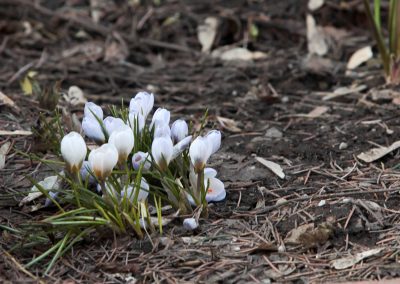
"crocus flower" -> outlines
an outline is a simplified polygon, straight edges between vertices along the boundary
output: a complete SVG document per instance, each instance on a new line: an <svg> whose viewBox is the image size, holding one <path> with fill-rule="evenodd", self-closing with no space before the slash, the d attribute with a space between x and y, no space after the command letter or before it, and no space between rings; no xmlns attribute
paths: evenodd
<svg viewBox="0 0 400 284"><path fill-rule="evenodd" d="M84 117L86 117L96 119L103 120L103 111L101 107L92 102L88 102L85 104L84 111Z"/></svg>
<svg viewBox="0 0 400 284"><path fill-rule="evenodd" d="M215 153L220 147L221 143L221 135L220 131L216 130L212 130L208 132L206 136L208 142L211 149L211 155Z"/></svg>
<svg viewBox="0 0 400 284"><path fill-rule="evenodd" d="M188 148L190 143L192 139L192 136L188 136L186 137L176 144L175 144L173 148L173 152L172 159L174 159L180 155L184 150Z"/></svg>
<svg viewBox="0 0 400 284"><path fill-rule="evenodd" d="M125 127L126 125L123 121L122 119L113 117L111 116L109 116L105 118L103 122L105 128L109 136L111 136L114 131L119 130Z"/></svg>
<svg viewBox="0 0 400 284"><path fill-rule="evenodd" d="M63 158L66 163L66 168L69 173L74 174L78 173L86 156L87 152L87 148L84 140L80 134L76 132L71 132L64 136L61 142L61 153Z"/></svg>
<svg viewBox="0 0 400 284"><path fill-rule="evenodd" d="M149 194L149 185L145 179L143 177L141 180L140 189L138 195L137 201L145 201L147 198ZM128 199L132 202L134 202L136 191L135 192L136 187L135 185L131 185L127 187L121 192L121 197L123 197L126 195Z"/></svg>
<svg viewBox="0 0 400 284"><path fill-rule="evenodd" d="M152 155L154 159L154 160L161 170L165 170L170 162L172 158L173 152L173 144L171 138L166 136L161 136L163 137L158 137L153 140L152 147Z"/></svg>
<svg viewBox="0 0 400 284"><path fill-rule="evenodd" d="M135 97L131 99L129 109L130 113L134 113L141 114L146 119L148 115L151 111L153 109L154 103L154 95L146 92L139 92Z"/></svg>
<svg viewBox="0 0 400 284"><path fill-rule="evenodd" d="M152 118L152 121L150 125L150 129L154 127L153 126L157 127L159 125L169 125L170 119L170 112L167 110L163 108L158 108L155 112Z"/></svg>
<svg viewBox="0 0 400 284"><path fill-rule="evenodd" d="M125 126L126 127L115 130L111 135L108 142L109 143L114 145L118 152L118 163L121 165L125 162L128 156L131 152L134 146L134 136L131 128L125 125Z"/></svg>
<svg viewBox="0 0 400 284"><path fill-rule="evenodd" d="M211 151L212 149L210 146L206 137L199 136L194 140L190 146L189 151L190 158L196 172L199 172L204 169L205 166L208 160L211 155Z"/></svg>
<svg viewBox="0 0 400 284"><path fill-rule="evenodd" d="M171 136L172 138L174 143L178 143L188 135L188 127L187 123L183 120L179 119L174 122L171 127Z"/></svg>
<svg viewBox="0 0 400 284"><path fill-rule="evenodd" d="M100 147L91 151L88 159L91 168L94 174L99 181L104 181L111 173L113 169L116 165L118 161L118 152L115 146L111 144L107 143Z"/></svg>
<svg viewBox="0 0 400 284"><path fill-rule="evenodd" d="M171 137L171 130L168 124L157 124L154 133L154 137L160 137L164 136Z"/></svg>
<svg viewBox="0 0 400 284"><path fill-rule="evenodd" d="M132 158L132 163L133 167L135 170L139 170L140 167L143 163L143 170L147 170L146 171L150 169L152 160L150 155L147 153L139 151L140 152L135 153Z"/></svg>
<svg viewBox="0 0 400 284"><path fill-rule="evenodd" d="M199 225L195 218L185 218L183 221L183 227L188 230L195 230Z"/></svg>
<svg viewBox="0 0 400 284"><path fill-rule="evenodd" d="M97 144L103 144L105 141L105 136L101 127L100 123L94 118L89 116L85 116L83 119L82 124L82 129L85 135L86 136L90 139L94 140Z"/></svg>
<svg viewBox="0 0 400 284"><path fill-rule="evenodd" d="M135 127L138 127L137 131L140 133L143 129L145 125L145 118L142 114L138 113L130 112L129 114L128 121L128 125L133 129L131 130L135 130Z"/></svg>
<svg viewBox="0 0 400 284"><path fill-rule="evenodd" d="M217 172L214 168L204 168L204 188L208 187L205 198L207 202L215 202L222 201L226 196L225 186L224 186L223 182L216 178ZM190 183L195 190L197 187L197 175L195 172L191 171L189 175ZM188 195L188 199L191 204L196 205L192 197Z"/></svg>

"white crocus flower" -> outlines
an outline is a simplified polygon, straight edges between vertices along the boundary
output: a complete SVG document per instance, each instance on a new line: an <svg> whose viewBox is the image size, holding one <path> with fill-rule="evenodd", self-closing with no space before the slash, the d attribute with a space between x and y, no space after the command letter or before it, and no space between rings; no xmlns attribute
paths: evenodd
<svg viewBox="0 0 400 284"><path fill-rule="evenodd" d="M153 109L154 103L154 95L146 92L139 92L135 97L131 99L129 108L130 112L135 113L141 114L146 119L148 115L151 111Z"/></svg>
<svg viewBox="0 0 400 284"><path fill-rule="evenodd" d="M194 218L185 218L183 221L183 227L188 230L194 230L199 227L198 221Z"/></svg>
<svg viewBox="0 0 400 284"><path fill-rule="evenodd" d="M137 131L140 133L143 129L145 125L145 118L142 114L138 113L131 112L129 113L128 122L129 126L133 129L131 130L135 130L135 127L138 127Z"/></svg>
<svg viewBox="0 0 400 284"><path fill-rule="evenodd" d="M138 202L141 202L146 200L149 194L149 189L150 189L149 185L145 179L143 178L142 177L140 187L137 199ZM122 192L121 191L121 195L122 199L126 194L126 196L131 202L134 202L134 200L136 193L136 186L134 185L129 185L127 188L126 186Z"/></svg>
<svg viewBox="0 0 400 284"><path fill-rule="evenodd" d="M150 154L146 152L147 153L143 152L139 151L140 152L135 153L132 158L132 163L133 167L135 170L139 170L140 167L143 163L143 170L147 170L146 171L150 169L152 161Z"/></svg>
<svg viewBox="0 0 400 284"><path fill-rule="evenodd" d="M174 159L180 155L184 150L188 148L192 139L192 136L188 136L186 137L176 144L175 144L173 148L173 152L172 159Z"/></svg>
<svg viewBox="0 0 400 284"><path fill-rule="evenodd" d="M122 119L113 117L111 116L109 116L105 118L103 122L105 128L109 136L111 136L114 131L122 129L126 126Z"/></svg>
<svg viewBox="0 0 400 284"><path fill-rule="evenodd" d="M111 144L107 143L100 147L91 151L88 159L91 168L94 174L98 180L103 181L110 175L113 169L116 165L118 161L118 152L115 146Z"/></svg>
<svg viewBox="0 0 400 284"><path fill-rule="evenodd" d="M171 127L171 136L172 138L174 143L178 143L188 135L188 127L187 123L183 120L179 119L174 122Z"/></svg>
<svg viewBox="0 0 400 284"><path fill-rule="evenodd" d="M92 118L96 120L96 116L98 120L103 120L103 111L101 107L92 102L88 102L85 104L84 111L84 117Z"/></svg>
<svg viewBox="0 0 400 284"><path fill-rule="evenodd" d="M102 128L99 122L94 118L89 116L83 118L82 125L82 129L85 135L86 136L90 139L94 140L97 144L103 144L105 141L105 136L103 132Z"/></svg>
<svg viewBox="0 0 400 284"><path fill-rule="evenodd" d="M152 118L152 121L150 125L150 130L154 126L156 127L160 125L169 125L170 119L170 112L167 110L163 108L158 108L155 112Z"/></svg>
<svg viewBox="0 0 400 284"><path fill-rule="evenodd" d="M221 132L217 130L212 130L208 132L206 136L205 136L208 142L211 149L211 155L215 153L220 147L221 143Z"/></svg>
<svg viewBox="0 0 400 284"><path fill-rule="evenodd" d="M168 166L172 158L173 152L173 144L171 138L166 136L161 136L163 137L158 137L153 140L152 147L152 155L154 160L159 167L162 171L166 169Z"/></svg>
<svg viewBox="0 0 400 284"><path fill-rule="evenodd" d="M190 146L189 150L189 154L191 159L192 164L196 172L199 172L204 169L205 166L208 160L211 155L212 148L210 146L207 138L199 136L194 140Z"/></svg>
<svg viewBox="0 0 400 284"><path fill-rule="evenodd" d="M168 124L157 124L154 133L154 137L160 137L164 136L171 137L171 130Z"/></svg>
<svg viewBox="0 0 400 284"><path fill-rule="evenodd" d="M88 185L94 185L96 184L96 180L95 179L92 175L91 173L92 171L90 165L91 164L87 161L84 161L80 170L80 175L83 182L86 182L84 181L88 180Z"/></svg>
<svg viewBox="0 0 400 284"><path fill-rule="evenodd" d="M118 152L118 162L120 165L124 164L128 156L131 152L134 146L134 136L131 128L125 125L125 127L117 130L113 131L109 139L108 143L113 144L117 150Z"/></svg>
<svg viewBox="0 0 400 284"><path fill-rule="evenodd" d="M207 202L216 202L221 201L226 198L226 194L225 187L222 181L216 178L217 172L214 168L204 168L204 188L208 187L205 198ZM190 182L194 190L198 189L197 188L197 174L191 171L189 175ZM192 197L193 196L188 195L188 199L191 204L196 205Z"/></svg>
<svg viewBox="0 0 400 284"><path fill-rule="evenodd" d="M77 174L79 171L86 156L87 152L87 148L84 140L80 134L76 132L71 132L64 136L61 142L61 153L63 158L66 163L66 168L70 174Z"/></svg>

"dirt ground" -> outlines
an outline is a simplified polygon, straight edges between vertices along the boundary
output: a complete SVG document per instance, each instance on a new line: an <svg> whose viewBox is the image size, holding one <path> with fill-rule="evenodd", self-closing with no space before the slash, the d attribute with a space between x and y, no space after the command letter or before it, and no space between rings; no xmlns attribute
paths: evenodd
<svg viewBox="0 0 400 284"><path fill-rule="evenodd" d="M166 227L163 235L153 234L152 240L101 233L80 243L45 276L43 266L23 267L39 250L7 252L16 241L6 230L1 234L0 280L15 283L34 283L42 281L52 283L232 283L312 283L391 279L400 277L399 250L400 211L399 152L395 150L376 161L367 164L356 156L376 146L388 146L397 141L400 133L399 88L385 84L361 1L325 1L324 7L308 12L306 0L262 1L251 0L215 1L150 1L135 6L134 1L31 0L0 0L0 91L16 102L14 107L0 101L0 130L38 130L39 113L46 113L35 98L23 94L19 83L29 71L35 71L38 82L50 85L60 80L63 92L73 85L80 86L87 99L103 105L126 103L137 91L146 90L156 93L156 106L168 107L175 116L198 122L208 107L209 111L209 127L219 128L223 133L222 148L211 161L228 189L226 201L211 205L209 219L201 219L199 229L189 232L182 228L182 219L178 219ZM21 223L39 220L51 210L29 213L17 204L32 185L26 177L40 178L46 175L43 165L18 154L16 150L52 157L47 144L31 135L0 135L0 146L10 142L12 147L6 154L5 168L0 169L0 223L16 229ZM208 17L216 17L219 23L212 50L225 46L246 48L251 51L263 52L264 58L252 60L223 60L202 52L197 36L198 27ZM329 49L323 57L308 53L306 14L311 14L324 34ZM346 70L347 62L355 50L372 45L375 58L353 71ZM282 165L286 177L281 179L260 163L257 156ZM69 112L82 117L82 106L73 106L62 100L60 104ZM258 29L256 37L248 31L254 26ZM333 93L339 88L346 88L343 94Z"/></svg>

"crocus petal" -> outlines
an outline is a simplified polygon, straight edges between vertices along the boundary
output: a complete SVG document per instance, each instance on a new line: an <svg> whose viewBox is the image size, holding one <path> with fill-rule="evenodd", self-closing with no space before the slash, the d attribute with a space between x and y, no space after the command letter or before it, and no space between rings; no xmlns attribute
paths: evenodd
<svg viewBox="0 0 400 284"><path fill-rule="evenodd" d="M118 152L115 146L111 144L107 143L100 147L91 151L88 160L95 176L101 181L104 181L111 173L113 169L116 165L118 161Z"/></svg>
<svg viewBox="0 0 400 284"><path fill-rule="evenodd" d="M148 115L151 111L153 109L154 103L154 95L146 92L140 92L132 99L131 99L129 108L130 112L140 114L146 119Z"/></svg>
<svg viewBox="0 0 400 284"><path fill-rule="evenodd" d="M96 116L99 120L103 120L103 111L101 107L92 102L88 102L85 104L84 111L84 117L86 117L96 119Z"/></svg>
<svg viewBox="0 0 400 284"><path fill-rule="evenodd" d="M175 145L174 144L173 151L172 159L174 159L180 155L184 150L188 148L192 139L192 136L187 136Z"/></svg>
<svg viewBox="0 0 400 284"><path fill-rule="evenodd" d="M59 193L60 192L56 192L50 191L48 192L50 196L53 200L57 201ZM48 207L53 204L52 200L50 198L46 198L45 202L44 207Z"/></svg>
<svg viewBox="0 0 400 284"><path fill-rule="evenodd" d="M118 159L119 163L124 163L131 152L134 146L134 136L131 128L125 125L125 127L114 131L113 132L109 138L109 143L114 145L117 150L119 155Z"/></svg>
<svg viewBox="0 0 400 284"><path fill-rule="evenodd" d="M199 225L195 218L185 218L183 221L183 227L188 230L195 230Z"/></svg>
<svg viewBox="0 0 400 284"><path fill-rule="evenodd" d="M206 201L209 202L216 202L221 201L226 198L226 193L224 185L219 179L215 178L210 178L207 180L205 180L205 185L206 187L208 182L209 186L206 195Z"/></svg>
<svg viewBox="0 0 400 284"><path fill-rule="evenodd" d="M138 195L137 201L145 201L147 198L149 194L149 185L145 179L143 177L141 180L140 189ZM126 195L128 199L132 202L134 202L136 186L132 185L134 186L129 186L122 191L121 196L123 197Z"/></svg>
<svg viewBox="0 0 400 284"><path fill-rule="evenodd" d="M167 110L163 108L158 108L154 114L150 125L150 129L154 127L153 126L157 127L159 125L169 125L170 119L170 112Z"/></svg>
<svg viewBox="0 0 400 284"><path fill-rule="evenodd" d="M140 166L144 163L143 168L143 170L148 170L150 169L152 160L150 155L147 153L145 153L140 151L136 153L135 153L132 158L132 163L133 167L135 170L139 170Z"/></svg>
<svg viewBox="0 0 400 284"><path fill-rule="evenodd" d="M211 132L210 130L206 136L208 142L211 149L211 155L215 153L220 147L221 143L221 135L220 131L216 130L212 130Z"/></svg>
<svg viewBox="0 0 400 284"><path fill-rule="evenodd" d="M96 180L95 179L91 174L90 172L92 171L90 165L91 164L87 161L84 161L80 170L80 173L82 181L85 182L87 179L89 185L94 185L96 184Z"/></svg>
<svg viewBox="0 0 400 284"><path fill-rule="evenodd" d="M82 123L82 129L85 135L86 136L90 139L94 140L96 143L101 144L105 142L105 137L102 129L100 124L99 123L95 118L91 117L84 117Z"/></svg>
<svg viewBox="0 0 400 284"><path fill-rule="evenodd" d="M154 137L160 137L164 136L171 137L171 131L170 127L166 124L157 124L154 133Z"/></svg>
<svg viewBox="0 0 400 284"><path fill-rule="evenodd" d="M128 124L132 130L134 130L138 127L139 128L137 130L140 134L143 129L145 125L145 118L142 114L138 113L131 112L129 113Z"/></svg>
<svg viewBox="0 0 400 284"><path fill-rule="evenodd" d="M206 179L211 178L215 178L217 174L217 171L215 169L211 168L205 168L204 171L204 178Z"/></svg>
<svg viewBox="0 0 400 284"><path fill-rule="evenodd" d="M71 132L64 136L61 142L61 153L65 162L66 162L67 170L71 173L78 173L85 158L87 153L87 148L84 140L80 134L76 132Z"/></svg>
<svg viewBox="0 0 400 284"><path fill-rule="evenodd" d="M152 155L156 163L160 168L161 170L165 170L170 162L172 158L173 152L173 145L172 141L170 137L162 136L163 137L158 137L153 140L152 147Z"/></svg>
<svg viewBox="0 0 400 284"><path fill-rule="evenodd" d="M191 159L192 164L197 172L203 169L211 154L211 149L208 142L207 138L199 136L194 140L190 146L189 150L189 154Z"/></svg>
<svg viewBox="0 0 400 284"><path fill-rule="evenodd" d="M123 121L122 119L113 117L111 116L109 116L105 118L103 122L105 128L109 136L111 136L112 133L117 130L123 129L126 125Z"/></svg>
<svg viewBox="0 0 400 284"><path fill-rule="evenodd" d="M178 143L188 135L188 127L187 123L183 120L179 119L174 122L171 127L171 136L174 142L174 143Z"/></svg>

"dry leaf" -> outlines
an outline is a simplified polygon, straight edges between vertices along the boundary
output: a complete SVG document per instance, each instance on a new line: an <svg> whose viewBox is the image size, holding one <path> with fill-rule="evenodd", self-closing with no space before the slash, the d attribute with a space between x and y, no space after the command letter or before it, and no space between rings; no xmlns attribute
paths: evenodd
<svg viewBox="0 0 400 284"><path fill-rule="evenodd" d="M51 176L47 177L43 180L37 183L40 185L40 186L49 191L54 190L59 190L61 187L61 182L58 176ZM34 185L31 189L31 192L25 197L20 201L19 206L22 206L38 198L43 195L41 191Z"/></svg>
<svg viewBox="0 0 400 284"><path fill-rule="evenodd" d="M5 142L0 148L0 170L4 168L5 167L6 155L8 152L10 148L11 144L11 142Z"/></svg>
<svg viewBox="0 0 400 284"><path fill-rule="evenodd" d="M217 121L219 122L222 127L223 128L235 133L241 132L241 129L237 126L238 124L235 120L219 116L216 116Z"/></svg>
<svg viewBox="0 0 400 284"><path fill-rule="evenodd" d="M316 24L315 20L311 14L307 14L306 21L307 28L307 32L308 50L310 54L316 54L320 56L321 56L325 55L328 51L328 46L325 39L325 36L321 28L317 27Z"/></svg>
<svg viewBox="0 0 400 284"><path fill-rule="evenodd" d="M11 98L10 100L10 98L0 91L0 104L3 104L12 108L13 108L18 111L20 110L19 108Z"/></svg>
<svg viewBox="0 0 400 284"><path fill-rule="evenodd" d="M310 11L314 11L318 9L324 5L324 0L309 0L308 4L308 8Z"/></svg>
<svg viewBox="0 0 400 284"><path fill-rule="evenodd" d="M312 231L310 230L314 229L314 223L309 223L311 224L305 224L291 230L287 235L286 240L285 238L285 243L299 244L303 243L301 241L301 236L307 232Z"/></svg>
<svg viewBox="0 0 400 284"><path fill-rule="evenodd" d="M266 53L261 52L257 51L252 52L245 48L236 47L231 49L225 50L225 48L221 48L213 51L212 54L213 57L217 57L223 60L228 61L238 60L247 61L255 60L264 58L267 56Z"/></svg>
<svg viewBox="0 0 400 284"><path fill-rule="evenodd" d="M316 118L327 112L329 109L329 107L323 106L318 106L316 107L312 110L312 111L307 114L307 117L312 118Z"/></svg>
<svg viewBox="0 0 400 284"><path fill-rule="evenodd" d="M4 130L0 130L0 136L12 136L17 135L28 136L34 134L30 131L20 130L10 131Z"/></svg>
<svg viewBox="0 0 400 284"><path fill-rule="evenodd" d="M391 152L399 148L400 146L400 141L395 141L391 146L387 147L373 148L367 151L368 152L363 152L356 157L368 163L369 163L379 159Z"/></svg>
<svg viewBox="0 0 400 284"><path fill-rule="evenodd" d="M207 17L204 22L204 24L199 26L198 28L198 32L197 36L200 43L202 47L202 52L206 53L210 51L215 39L217 31L218 23L218 19L214 17Z"/></svg>
<svg viewBox="0 0 400 284"><path fill-rule="evenodd" d="M360 49L353 53L349 60L347 64L347 69L349 69L351 70L356 68L373 57L373 53L371 48L372 47L368 46Z"/></svg>
<svg viewBox="0 0 400 284"><path fill-rule="evenodd" d="M334 268L338 270L345 269L351 267L359 262L364 259L378 254L384 250L384 248L377 248L369 250L359 253L358 253L354 256L352 256L335 260L334 259L331 263Z"/></svg>
<svg viewBox="0 0 400 284"><path fill-rule="evenodd" d="M325 96L321 99L324 101L330 100L335 98L350 94L359 92L364 90L368 87L365 85L358 85L360 86L340 87L334 90L334 92L330 93L323 92L317 93L315 94L321 94Z"/></svg>
<svg viewBox="0 0 400 284"><path fill-rule="evenodd" d="M64 95L64 97L66 101L67 102L74 106L86 104L87 100L84 95L83 92L79 87L76 86L72 86L68 89L68 93Z"/></svg>
<svg viewBox="0 0 400 284"><path fill-rule="evenodd" d="M282 179L286 178L285 177L285 175L283 171L281 166L276 163L272 162L260 157L255 157L256 160L265 166L269 169L275 174Z"/></svg>

